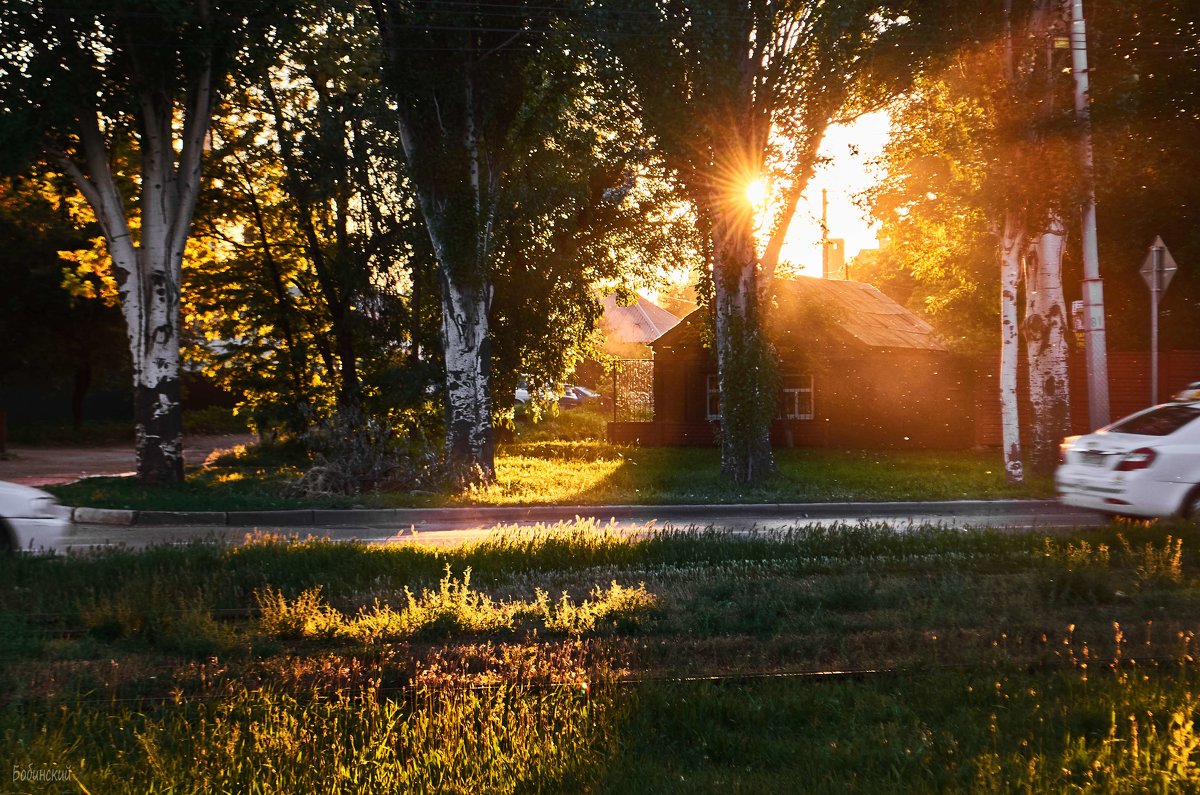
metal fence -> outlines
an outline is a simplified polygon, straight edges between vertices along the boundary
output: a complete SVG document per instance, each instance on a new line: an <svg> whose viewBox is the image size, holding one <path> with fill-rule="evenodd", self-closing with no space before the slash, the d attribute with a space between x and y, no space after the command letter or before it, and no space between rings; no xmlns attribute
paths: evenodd
<svg viewBox="0 0 1200 795"><path fill-rule="evenodd" d="M651 421L654 417L654 396L653 385L654 361L649 359L619 359L612 362L609 376L613 399L613 422Z"/></svg>

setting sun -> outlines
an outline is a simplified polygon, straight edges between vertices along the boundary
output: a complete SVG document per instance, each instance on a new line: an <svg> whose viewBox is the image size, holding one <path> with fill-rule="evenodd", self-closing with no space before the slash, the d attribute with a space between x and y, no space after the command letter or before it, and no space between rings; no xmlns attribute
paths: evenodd
<svg viewBox="0 0 1200 795"><path fill-rule="evenodd" d="M748 201L757 208L763 205L767 197L767 184L762 178L758 178L749 183L746 187L745 194Z"/></svg>

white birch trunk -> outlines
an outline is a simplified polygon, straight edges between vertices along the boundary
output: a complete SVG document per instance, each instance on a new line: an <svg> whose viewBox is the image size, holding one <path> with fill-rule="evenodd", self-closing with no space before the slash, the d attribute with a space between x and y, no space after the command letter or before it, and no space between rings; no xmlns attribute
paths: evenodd
<svg viewBox="0 0 1200 795"><path fill-rule="evenodd" d="M1027 255L1025 291L1026 306L1023 330L1026 344L1030 398L1032 411L1032 438L1030 448L1030 463L1032 471L1045 474L1053 471L1057 462L1059 442L1070 432L1070 403L1069 399L1067 315L1061 275L1062 259L1065 242L1065 229L1058 215L1052 215L1045 230L1037 239Z"/></svg>
<svg viewBox="0 0 1200 795"><path fill-rule="evenodd" d="M473 288L446 277L443 270L443 317L442 330L446 377L446 451L448 463L464 482L490 481L494 476L494 449L490 395L490 350L488 314L490 298L483 286Z"/></svg>
<svg viewBox="0 0 1200 795"><path fill-rule="evenodd" d="M452 190L414 177L417 198L437 262L441 286L443 359L445 364L446 460L451 475L463 484L492 482L495 476L490 377L491 360L489 315L493 290L489 276L493 225L499 177L499 168L488 168L485 176L485 158L474 113L473 82L468 75L464 85L466 108L459 144L467 162L464 191ZM414 131L403 112L399 121L400 140L413 173L425 173L423 158L435 156L432 151L422 151Z"/></svg>
<svg viewBox="0 0 1200 795"><path fill-rule="evenodd" d="M1017 295L1020 272L1021 247L1025 239L1024 221L1011 211L1006 211L1000 238L1001 308L1000 404L1001 410L1002 440L1006 478L1009 483L1022 483L1024 479L1020 438L1017 379L1020 338L1018 324Z"/></svg>
<svg viewBox="0 0 1200 795"><path fill-rule="evenodd" d="M210 124L213 100L210 70L204 70L188 88L192 105L188 107L178 148L173 136L174 103L160 93L139 95L141 180L138 204L141 224L139 239L135 244L126 212L126 205L113 175L96 111L83 111L78 118L79 151L76 160L60 149L47 149L51 159L73 178L99 221L112 262L132 360L138 477L150 485L182 482L184 469L180 393L179 315L182 262L200 185L203 142Z"/></svg>

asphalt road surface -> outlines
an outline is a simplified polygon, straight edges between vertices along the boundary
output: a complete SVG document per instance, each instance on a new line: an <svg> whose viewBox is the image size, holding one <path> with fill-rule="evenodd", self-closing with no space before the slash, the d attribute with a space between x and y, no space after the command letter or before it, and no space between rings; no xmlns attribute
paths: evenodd
<svg viewBox="0 0 1200 795"><path fill-rule="evenodd" d="M662 529L711 528L742 533L836 524L885 523L900 530L927 525L961 528L993 527L1015 531L1036 530L1050 532L1103 525L1107 520L1098 513L1064 507L1051 501L1033 500L1025 501L923 503L913 509L898 503L870 505L766 506L635 506L618 509L569 509L606 524L611 520L621 532L643 531L649 526ZM570 520L576 513L564 512L548 520L544 511L537 517L498 524L494 519L482 518L470 510L424 511L422 521L409 525L353 523L353 516L342 523L318 527L175 525L169 526L137 525L129 527L86 524L74 525L66 548L82 550L114 546L140 547L164 543L180 543L198 539L233 544L256 532L277 532L285 536L303 538L310 536L384 544L416 542L443 545L455 545L480 540L499 528L536 525L557 519Z"/></svg>

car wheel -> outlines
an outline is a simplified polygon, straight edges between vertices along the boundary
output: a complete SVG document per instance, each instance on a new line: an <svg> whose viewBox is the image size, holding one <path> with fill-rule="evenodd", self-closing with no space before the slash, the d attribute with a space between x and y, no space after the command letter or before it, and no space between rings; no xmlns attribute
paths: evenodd
<svg viewBox="0 0 1200 795"><path fill-rule="evenodd" d="M1198 486L1185 499L1181 513L1183 517L1195 520L1200 521L1200 486Z"/></svg>
<svg viewBox="0 0 1200 795"><path fill-rule="evenodd" d="M0 518L0 554L12 553L16 548L15 534L4 520Z"/></svg>

